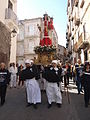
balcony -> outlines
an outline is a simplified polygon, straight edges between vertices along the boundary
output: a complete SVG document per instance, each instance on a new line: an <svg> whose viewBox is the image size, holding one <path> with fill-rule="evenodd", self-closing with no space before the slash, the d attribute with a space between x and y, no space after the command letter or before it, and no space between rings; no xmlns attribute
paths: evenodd
<svg viewBox="0 0 90 120"><path fill-rule="evenodd" d="M68 0L68 8L70 6L70 2Z"/></svg>
<svg viewBox="0 0 90 120"><path fill-rule="evenodd" d="M74 31L74 27L72 27L72 31Z"/></svg>
<svg viewBox="0 0 90 120"><path fill-rule="evenodd" d="M80 22L80 18L79 17L75 17L75 25L78 26L79 26Z"/></svg>
<svg viewBox="0 0 90 120"><path fill-rule="evenodd" d="M79 1L79 0L75 0L75 5L77 8Z"/></svg>
<svg viewBox="0 0 90 120"><path fill-rule="evenodd" d="M68 31L66 31L66 37L68 35Z"/></svg>
<svg viewBox="0 0 90 120"><path fill-rule="evenodd" d="M77 44L77 49L82 49L83 38L83 34L81 32L81 36L80 34Z"/></svg>
<svg viewBox="0 0 90 120"><path fill-rule="evenodd" d="M68 50L68 54L71 55L72 53L72 45L69 45Z"/></svg>
<svg viewBox="0 0 90 120"><path fill-rule="evenodd" d="M88 46L90 45L90 35L87 33L81 33L81 34L78 40L77 45L77 49L84 49Z"/></svg>
<svg viewBox="0 0 90 120"><path fill-rule="evenodd" d="M74 40L74 36L73 35L71 39Z"/></svg>
<svg viewBox="0 0 90 120"><path fill-rule="evenodd" d="M68 35L70 38L72 34L70 31Z"/></svg>
<svg viewBox="0 0 90 120"><path fill-rule="evenodd" d="M67 41L66 46L67 49L69 44L69 43Z"/></svg>
<svg viewBox="0 0 90 120"><path fill-rule="evenodd" d="M73 17L71 17L71 21L73 21Z"/></svg>
<svg viewBox="0 0 90 120"><path fill-rule="evenodd" d="M67 38L67 42L71 41L70 40L70 38Z"/></svg>
<svg viewBox="0 0 90 120"><path fill-rule="evenodd" d="M83 8L84 2L86 1L82 0L80 6L80 8Z"/></svg>
<svg viewBox="0 0 90 120"><path fill-rule="evenodd" d="M90 45L90 35L87 31L85 34L83 32L83 38L84 36L83 41L83 47L86 47Z"/></svg>
<svg viewBox="0 0 90 120"><path fill-rule="evenodd" d="M18 21L17 16L12 9L8 8L6 8L5 12L5 16L6 24L10 27L15 27L16 26L17 28L18 24Z"/></svg>
<svg viewBox="0 0 90 120"><path fill-rule="evenodd" d="M77 52L77 42L74 44L73 51Z"/></svg>

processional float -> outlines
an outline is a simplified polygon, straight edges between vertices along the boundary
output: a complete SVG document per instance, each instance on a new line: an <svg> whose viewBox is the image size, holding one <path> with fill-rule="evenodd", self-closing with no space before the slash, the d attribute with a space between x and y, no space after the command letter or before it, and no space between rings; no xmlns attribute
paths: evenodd
<svg viewBox="0 0 90 120"><path fill-rule="evenodd" d="M44 14L43 21L43 25L41 26L40 27L37 23L38 30L39 28L40 36L40 43L38 47L37 45L34 49L35 53L39 56L38 57L35 61L36 65L37 64L47 65L50 64L53 59L54 59L56 51L56 46L52 44L54 43L52 42L53 40L53 29L54 31L53 22L53 18L49 16L47 15L49 14Z"/></svg>

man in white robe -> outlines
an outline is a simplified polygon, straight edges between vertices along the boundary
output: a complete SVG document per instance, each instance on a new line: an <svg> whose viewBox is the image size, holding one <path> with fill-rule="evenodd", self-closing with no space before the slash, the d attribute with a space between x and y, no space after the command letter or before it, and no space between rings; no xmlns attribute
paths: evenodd
<svg viewBox="0 0 90 120"><path fill-rule="evenodd" d="M49 109L52 105L52 102L56 102L58 107L60 108L62 103L62 97L59 85L60 79L61 71L59 71L59 69L57 67L57 62L58 61L54 60L52 62L52 67L51 67L47 69L45 74L45 78L47 81L46 92L48 100L48 107Z"/></svg>
<svg viewBox="0 0 90 120"><path fill-rule="evenodd" d="M21 76L24 81L25 79L26 90L27 100L27 104L28 102L27 106L30 106L32 103L33 105L36 110L37 106L37 103L41 103L41 94L40 90L39 85L36 79L37 73L36 67L35 66L33 67L32 68L30 60L27 60L25 61L26 69L23 70L21 74L23 74Z"/></svg>
<svg viewBox="0 0 90 120"><path fill-rule="evenodd" d="M9 71L11 75L10 86L11 89L13 87L16 88L16 72L15 68L14 63L11 63L10 66Z"/></svg>

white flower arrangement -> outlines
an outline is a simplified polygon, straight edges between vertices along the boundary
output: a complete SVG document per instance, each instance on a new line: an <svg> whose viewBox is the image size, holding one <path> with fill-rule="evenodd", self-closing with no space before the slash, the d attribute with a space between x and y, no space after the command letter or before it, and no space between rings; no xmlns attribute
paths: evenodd
<svg viewBox="0 0 90 120"><path fill-rule="evenodd" d="M56 50L56 46L52 45L47 45L49 46L44 45L46 46L38 46L34 47L34 48L35 53L39 53L42 52L40 53L45 52L55 52Z"/></svg>

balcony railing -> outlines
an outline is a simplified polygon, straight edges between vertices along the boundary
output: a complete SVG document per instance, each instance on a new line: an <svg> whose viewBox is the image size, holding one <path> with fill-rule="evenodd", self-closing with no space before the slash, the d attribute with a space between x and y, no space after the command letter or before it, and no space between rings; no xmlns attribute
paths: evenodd
<svg viewBox="0 0 90 120"><path fill-rule="evenodd" d="M70 44L68 48L68 53L71 54L72 54L72 45Z"/></svg>
<svg viewBox="0 0 90 120"><path fill-rule="evenodd" d="M84 4L84 2L86 1L82 0L80 6L80 8L82 8Z"/></svg>
<svg viewBox="0 0 90 120"><path fill-rule="evenodd" d="M78 49L83 49L89 45L90 43L90 37L89 33L85 32L87 33L81 33L81 34L78 40L77 45Z"/></svg>
<svg viewBox="0 0 90 120"><path fill-rule="evenodd" d="M81 36L80 34L77 44L77 47L78 49L82 47L81 46L83 42L83 34L81 32Z"/></svg>
<svg viewBox="0 0 90 120"><path fill-rule="evenodd" d="M73 51L77 52L77 42L76 42L73 47Z"/></svg>
<svg viewBox="0 0 90 120"><path fill-rule="evenodd" d="M75 5L77 8L79 0L75 0Z"/></svg>
<svg viewBox="0 0 90 120"><path fill-rule="evenodd" d="M74 17L75 25L79 26L80 22L80 13L78 8L77 10Z"/></svg>
<svg viewBox="0 0 90 120"><path fill-rule="evenodd" d="M80 17L76 16L78 17L75 17L75 25L79 26L80 22Z"/></svg>
<svg viewBox="0 0 90 120"><path fill-rule="evenodd" d="M17 16L12 9L8 8L6 8L5 13L5 19L10 19L16 24L18 24L18 21Z"/></svg>
<svg viewBox="0 0 90 120"><path fill-rule="evenodd" d="M72 33L70 31L68 34L70 38L72 34Z"/></svg>
<svg viewBox="0 0 90 120"><path fill-rule="evenodd" d="M71 39L74 40L74 36L73 35Z"/></svg>
<svg viewBox="0 0 90 120"><path fill-rule="evenodd" d="M80 50L80 49L84 49L90 45L90 37L89 33L85 32L87 33L81 33L79 37L78 42L75 43L73 47L73 50L76 52Z"/></svg>
<svg viewBox="0 0 90 120"><path fill-rule="evenodd" d="M87 31L85 34L83 33L84 38L83 42L85 43L83 44L90 44L90 35Z"/></svg>
<svg viewBox="0 0 90 120"><path fill-rule="evenodd" d="M68 0L68 8L70 5L70 1Z"/></svg>
<svg viewBox="0 0 90 120"><path fill-rule="evenodd" d="M74 27L72 27L72 31L74 31Z"/></svg>

